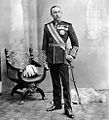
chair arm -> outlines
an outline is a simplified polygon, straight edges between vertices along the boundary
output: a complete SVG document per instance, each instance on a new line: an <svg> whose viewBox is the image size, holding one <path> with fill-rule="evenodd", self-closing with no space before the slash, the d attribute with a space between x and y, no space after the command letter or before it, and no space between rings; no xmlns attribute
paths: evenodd
<svg viewBox="0 0 109 120"><path fill-rule="evenodd" d="M36 66L37 67L42 67L40 66L42 65L37 62L32 58L31 59L31 64Z"/></svg>

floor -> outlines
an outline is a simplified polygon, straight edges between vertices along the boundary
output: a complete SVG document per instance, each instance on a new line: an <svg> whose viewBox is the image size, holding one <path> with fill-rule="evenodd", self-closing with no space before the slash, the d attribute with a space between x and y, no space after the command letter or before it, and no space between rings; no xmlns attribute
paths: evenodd
<svg viewBox="0 0 109 120"><path fill-rule="evenodd" d="M46 95L46 100L41 100L41 98L40 94L36 93L33 96L26 98L25 103L22 105L18 105L19 96L17 95L14 97L10 97L10 91L4 91L2 95L1 97L0 95L0 120L71 120L71 118L69 118L64 114L64 110L63 108L60 110L56 110L51 112L47 112L46 109L47 108L50 106L52 99L52 93L45 93ZM104 103L91 103L83 106L85 110L83 111L80 105L74 105L72 106L73 110L73 112L75 116L74 120L109 120L109 92L108 90L104 90L99 92L103 92L107 97L107 101Z"/></svg>

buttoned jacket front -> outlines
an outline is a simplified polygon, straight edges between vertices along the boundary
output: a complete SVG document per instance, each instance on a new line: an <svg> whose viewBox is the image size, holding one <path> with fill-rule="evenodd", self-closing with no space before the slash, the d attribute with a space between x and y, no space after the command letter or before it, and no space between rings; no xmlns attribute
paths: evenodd
<svg viewBox="0 0 109 120"><path fill-rule="evenodd" d="M68 39L69 36L71 43L73 49L73 46L75 46L79 47L78 39L77 38L74 30L71 23L65 22L66 21L61 21L58 23L57 24L53 21L52 21L50 22L46 24L45 23L44 30L43 41L42 50L45 51L47 58L47 62L50 63L54 64L61 63L67 63L66 59L66 55L65 50L64 50L59 46L54 45L53 47L53 44L57 44L50 32L47 26L48 24L53 23L54 27L55 25L56 30L64 42L66 45L66 43Z"/></svg>

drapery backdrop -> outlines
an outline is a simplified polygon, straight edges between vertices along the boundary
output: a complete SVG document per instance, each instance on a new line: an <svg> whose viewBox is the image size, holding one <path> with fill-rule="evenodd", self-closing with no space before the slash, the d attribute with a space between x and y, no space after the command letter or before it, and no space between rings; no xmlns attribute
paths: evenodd
<svg viewBox="0 0 109 120"><path fill-rule="evenodd" d="M1 57L1 68L2 76L1 76L4 86L3 88L7 89L7 88L11 87L10 81L7 78L6 73L6 69L4 53L4 48L5 48L10 44L18 43L23 44L19 42L21 42L26 43L28 47L31 46L34 50L35 52L40 51L42 44L43 32L43 28L44 24L52 20L49 11L50 7L54 5L58 5L61 6L63 13L63 19L67 21L72 23L78 38L79 39L80 47L77 58L74 62L74 67L75 67L74 71L75 79L77 82L77 86L80 87L93 87L96 89L109 88L109 80L108 76L109 72L108 62L109 56L109 41L108 43L109 35L109 1L107 0L52 0L3 0L5 1L0 1L0 12L2 16L0 18L0 27ZM52 88L50 75L48 72L46 80L42 83L41 84L44 90L51 90ZM73 87L73 83L71 83L71 87ZM23 41L21 41L22 39L23 37Z"/></svg>

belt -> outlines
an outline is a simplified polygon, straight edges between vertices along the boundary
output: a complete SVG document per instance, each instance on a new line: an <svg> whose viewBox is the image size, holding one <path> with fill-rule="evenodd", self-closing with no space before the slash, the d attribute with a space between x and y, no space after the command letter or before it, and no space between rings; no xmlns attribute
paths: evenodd
<svg viewBox="0 0 109 120"><path fill-rule="evenodd" d="M54 47L59 46L64 46L65 48L65 44L63 43L49 43L50 48L51 47L56 46Z"/></svg>

